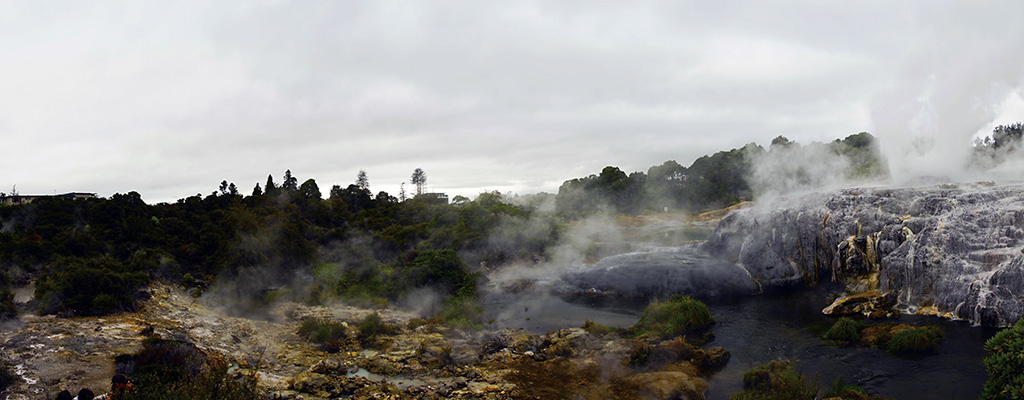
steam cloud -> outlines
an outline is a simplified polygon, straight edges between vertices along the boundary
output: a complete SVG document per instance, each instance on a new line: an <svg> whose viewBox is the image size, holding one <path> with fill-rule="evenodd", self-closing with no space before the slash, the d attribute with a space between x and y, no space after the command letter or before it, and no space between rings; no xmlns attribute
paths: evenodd
<svg viewBox="0 0 1024 400"><path fill-rule="evenodd" d="M902 66L890 87L877 95L872 102L871 115L874 125L873 130L880 138L881 146L889 163L894 183L899 184L921 177L942 177L957 181L975 180L982 178L966 169L971 149L971 138L992 127L1010 100L1021 95L1024 84L1024 65L1020 61L1019 49L1024 48L1024 26L1018 22L1024 12L1024 3L1003 3L1004 7L1016 8L1015 12L1002 11L967 3L919 3L921 19L909 23L920 25L921 36L908 39L906 57L899 62ZM986 23L966 24L967 20L982 20ZM1024 116L1007 116L1019 120Z"/></svg>

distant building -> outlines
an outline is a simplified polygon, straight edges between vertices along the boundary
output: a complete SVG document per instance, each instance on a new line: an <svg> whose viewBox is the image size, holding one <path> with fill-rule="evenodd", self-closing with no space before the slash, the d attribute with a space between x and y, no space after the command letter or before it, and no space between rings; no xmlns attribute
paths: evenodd
<svg viewBox="0 0 1024 400"><path fill-rule="evenodd" d="M4 195L0 194L0 205L18 205L31 203L36 200L44 198L64 198L77 200L84 199L97 198L96 193L73 192L55 195Z"/></svg>
<svg viewBox="0 0 1024 400"><path fill-rule="evenodd" d="M421 198L432 203L447 204L449 203L449 198L447 194L443 193L423 193L415 197L417 198Z"/></svg>

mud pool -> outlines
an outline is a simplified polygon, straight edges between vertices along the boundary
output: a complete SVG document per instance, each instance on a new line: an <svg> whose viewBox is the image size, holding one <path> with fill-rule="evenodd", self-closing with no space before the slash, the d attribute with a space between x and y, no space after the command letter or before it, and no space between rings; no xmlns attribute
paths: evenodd
<svg viewBox="0 0 1024 400"><path fill-rule="evenodd" d="M785 294L769 294L708 302L717 322L712 329L716 337L706 345L725 347L733 355L728 365L709 379L708 399L726 399L728 394L741 390L743 372L751 367L775 359L798 360L797 368L811 379L817 374L821 388L826 392L836 377L842 377L847 384L856 384L875 394L895 399L954 399L977 398L987 377L982 361L985 355L982 345L996 330L971 326L967 323L920 316L902 316L897 320L902 323L939 324L946 335L935 353L918 356L895 356L882 349L853 346L838 346L819 337L835 318L820 314L833 287ZM646 304L646 300L613 298L581 295L559 296L536 293L511 294L494 291L485 293L483 299L487 319L493 319L489 328L522 328L536 334L561 328L579 327L588 319L604 325L626 327L636 323Z"/></svg>

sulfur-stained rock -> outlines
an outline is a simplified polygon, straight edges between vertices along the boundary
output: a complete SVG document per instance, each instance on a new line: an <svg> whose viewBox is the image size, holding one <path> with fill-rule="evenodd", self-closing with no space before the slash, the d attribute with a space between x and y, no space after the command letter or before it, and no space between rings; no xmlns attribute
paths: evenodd
<svg viewBox="0 0 1024 400"><path fill-rule="evenodd" d="M343 374L348 370L341 362L333 358L325 358L310 367L310 371L322 374L336 374L340 373Z"/></svg>
<svg viewBox="0 0 1024 400"><path fill-rule="evenodd" d="M569 328L554 331L544 335L541 350L546 356L575 356L586 350L590 350L596 346L598 342L590 333L581 328Z"/></svg>
<svg viewBox="0 0 1024 400"><path fill-rule="evenodd" d="M529 333L522 329L504 329L494 334L485 341L482 351L485 356L506 349L516 354L522 354L528 351L532 351L536 352L542 341L539 335Z"/></svg>
<svg viewBox="0 0 1024 400"><path fill-rule="evenodd" d="M403 366L383 356L378 355L373 357L359 359L356 365L373 373L385 376L395 376L403 373Z"/></svg>
<svg viewBox="0 0 1024 400"><path fill-rule="evenodd" d="M715 347L710 349L697 349L690 359L690 362L698 366L704 371L715 370L724 367L732 356L727 350L722 347Z"/></svg>
<svg viewBox="0 0 1024 400"><path fill-rule="evenodd" d="M377 385L376 383L364 377L350 376L343 376L319 374L307 371L297 375L291 389L301 393L309 394L323 398L332 398L351 395L361 388Z"/></svg>
<svg viewBox="0 0 1024 400"><path fill-rule="evenodd" d="M825 308L822 312L827 315L863 315L873 319L877 319L898 316L899 312L893 308L896 304L896 296L892 291L884 292L876 290L871 290L848 295L845 294L836 299L832 304Z"/></svg>

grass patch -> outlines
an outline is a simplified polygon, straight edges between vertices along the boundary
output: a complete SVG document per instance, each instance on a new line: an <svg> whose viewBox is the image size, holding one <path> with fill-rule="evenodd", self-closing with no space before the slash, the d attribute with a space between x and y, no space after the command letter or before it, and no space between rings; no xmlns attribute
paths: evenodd
<svg viewBox="0 0 1024 400"><path fill-rule="evenodd" d="M854 385L848 385L844 383L841 377L836 379L833 383L831 390L823 395L824 398L844 398L861 395L867 395L867 392L861 387Z"/></svg>
<svg viewBox="0 0 1024 400"><path fill-rule="evenodd" d="M940 340L943 338L943 333L940 328L933 326L927 326L908 329L900 331L894 334L888 344L887 350L894 353L910 353L927 351L936 349Z"/></svg>
<svg viewBox="0 0 1024 400"><path fill-rule="evenodd" d="M700 301L687 296L673 295L667 302L652 302L645 309L638 322L631 329L635 335L651 334L666 337L675 336L707 328L715 321L707 305Z"/></svg>
<svg viewBox="0 0 1024 400"><path fill-rule="evenodd" d="M824 337L830 340L834 340L852 342L859 340L861 331L864 327L864 324L858 321L848 317L843 317L838 320L825 332Z"/></svg>
<svg viewBox="0 0 1024 400"><path fill-rule="evenodd" d="M611 327L598 324L593 321L588 319L584 323L581 328L585 330L589 333L594 336L602 336L608 333L615 332L619 331L619 328Z"/></svg>
<svg viewBox="0 0 1024 400"><path fill-rule="evenodd" d="M817 397L818 389L817 378L809 381L794 369L793 362L787 361L772 361L767 364L759 365L743 373L744 389L740 392L729 395L729 400L813 400Z"/></svg>

